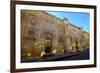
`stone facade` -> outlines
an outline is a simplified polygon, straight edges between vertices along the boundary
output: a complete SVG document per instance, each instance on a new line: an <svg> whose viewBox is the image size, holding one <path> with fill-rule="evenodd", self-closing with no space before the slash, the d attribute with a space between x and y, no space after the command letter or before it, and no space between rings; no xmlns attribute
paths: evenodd
<svg viewBox="0 0 100 73"><path fill-rule="evenodd" d="M85 50L85 49L89 48L89 33L83 31L82 28L77 27L72 24L66 19L64 19L62 20L45 12L41 11L22 10L21 13L21 57L24 58L39 58L44 55L48 54L61 55L59 54L69 53L73 53Z"/></svg>

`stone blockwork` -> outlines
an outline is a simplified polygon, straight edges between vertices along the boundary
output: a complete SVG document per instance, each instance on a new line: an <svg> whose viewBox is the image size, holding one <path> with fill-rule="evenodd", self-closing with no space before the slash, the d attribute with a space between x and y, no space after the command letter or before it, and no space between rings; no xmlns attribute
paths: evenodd
<svg viewBox="0 0 100 73"><path fill-rule="evenodd" d="M39 58L44 55L49 54L58 55L66 53L73 53L85 50L88 48L89 48L89 34L88 32L84 32L82 29L82 28L75 26L72 24L66 19L61 20L61 19L58 18L43 11L37 11L25 10L21 10L21 57L24 58Z"/></svg>

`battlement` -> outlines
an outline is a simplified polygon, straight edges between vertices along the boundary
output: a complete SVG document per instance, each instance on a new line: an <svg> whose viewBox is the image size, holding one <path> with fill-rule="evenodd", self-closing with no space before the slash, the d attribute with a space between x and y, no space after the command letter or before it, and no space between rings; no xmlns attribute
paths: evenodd
<svg viewBox="0 0 100 73"><path fill-rule="evenodd" d="M62 22L64 20L60 18L47 12L46 11L42 11L42 12L51 17L56 18L54 19L58 20Z"/></svg>
<svg viewBox="0 0 100 73"><path fill-rule="evenodd" d="M78 29L82 28L77 26L76 26L69 22L68 18L64 18L62 19L56 16L49 13L45 11L40 11L43 13L51 17L56 19L57 20L61 22L65 22L64 21L68 22L68 24Z"/></svg>

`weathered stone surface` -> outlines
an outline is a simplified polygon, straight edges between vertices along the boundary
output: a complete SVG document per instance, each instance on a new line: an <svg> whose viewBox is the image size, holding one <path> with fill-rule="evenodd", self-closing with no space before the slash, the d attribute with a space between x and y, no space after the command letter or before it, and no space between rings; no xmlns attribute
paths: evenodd
<svg viewBox="0 0 100 73"><path fill-rule="evenodd" d="M63 20L61 20L53 16L47 14L47 13L39 11L23 10L21 12L21 57L24 58L38 58L46 54L47 54L46 49L46 47L49 47L51 51L51 52L47 53L49 54L52 53L50 54L58 55L66 53L73 53L85 50L87 48L89 48L89 33L85 32L80 28L72 24L71 25L69 21L65 19Z"/></svg>

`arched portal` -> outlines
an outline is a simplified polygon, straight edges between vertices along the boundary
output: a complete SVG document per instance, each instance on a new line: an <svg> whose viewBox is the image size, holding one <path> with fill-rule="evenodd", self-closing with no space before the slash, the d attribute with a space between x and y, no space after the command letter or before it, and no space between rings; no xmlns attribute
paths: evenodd
<svg viewBox="0 0 100 73"><path fill-rule="evenodd" d="M48 33L45 33L45 34L44 38L45 36L44 41L44 46L45 44L44 51L46 56L52 55L52 51L53 39L52 34Z"/></svg>
<svg viewBox="0 0 100 73"><path fill-rule="evenodd" d="M48 38L45 38L45 53L47 54L52 53L52 39Z"/></svg>

